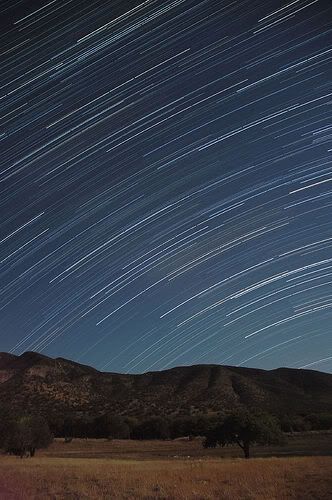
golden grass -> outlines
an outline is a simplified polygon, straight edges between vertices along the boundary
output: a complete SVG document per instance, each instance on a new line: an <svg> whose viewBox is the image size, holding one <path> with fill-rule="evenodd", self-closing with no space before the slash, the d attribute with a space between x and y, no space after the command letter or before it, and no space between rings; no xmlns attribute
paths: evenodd
<svg viewBox="0 0 332 500"><path fill-rule="evenodd" d="M320 500L332 498L332 457L255 458L248 461L243 459L181 458L148 460L76 458L58 458L40 455L32 459L21 459L16 457L2 456L0 460L0 500L51 499L55 500L66 499L89 499L93 500L130 499L147 500L151 499L178 500L193 499L207 500L211 499L226 500L269 500L277 499Z"/></svg>

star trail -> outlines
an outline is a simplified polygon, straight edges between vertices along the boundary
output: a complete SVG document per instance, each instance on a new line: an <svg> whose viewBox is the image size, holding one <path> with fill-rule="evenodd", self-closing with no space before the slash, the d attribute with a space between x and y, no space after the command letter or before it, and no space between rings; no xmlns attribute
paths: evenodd
<svg viewBox="0 0 332 500"><path fill-rule="evenodd" d="M328 0L229 0L89 0L5 0L1 1L0 151L0 350L20 354L28 349L65 357L105 370L135 373L197 363L216 363L269 369L284 366L332 371L332 108L332 2Z"/></svg>

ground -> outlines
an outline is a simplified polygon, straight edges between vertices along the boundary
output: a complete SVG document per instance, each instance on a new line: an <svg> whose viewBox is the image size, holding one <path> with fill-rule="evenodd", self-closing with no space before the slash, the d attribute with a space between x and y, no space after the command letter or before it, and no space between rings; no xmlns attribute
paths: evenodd
<svg viewBox="0 0 332 500"><path fill-rule="evenodd" d="M51 499L80 499L103 500L120 499L207 500L211 499L226 500L258 500L275 499L322 500L332 498L332 456L331 433L291 437L284 448L253 447L253 458L249 461L242 458L237 447L209 450L202 448L201 440L149 441L139 442L135 441L73 440L70 444L57 439L49 449L41 451L33 459L23 459L4 455L0 457L0 500Z"/></svg>

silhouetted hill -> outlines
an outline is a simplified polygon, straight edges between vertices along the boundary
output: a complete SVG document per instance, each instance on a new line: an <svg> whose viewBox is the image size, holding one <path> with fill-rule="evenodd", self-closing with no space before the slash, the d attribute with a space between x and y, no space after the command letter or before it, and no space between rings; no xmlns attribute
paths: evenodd
<svg viewBox="0 0 332 500"><path fill-rule="evenodd" d="M0 352L0 404L8 406L14 412L33 411L47 415L61 416L85 413L93 417L106 411L113 413L134 416L161 415L179 415L221 411L226 413L240 406L253 407L278 413L315 413L332 411L332 374L309 370L282 368L269 371L239 367L212 365L199 365L178 367L167 370L134 375L100 372L94 368L61 358L53 359L35 352L27 352L19 356Z"/></svg>

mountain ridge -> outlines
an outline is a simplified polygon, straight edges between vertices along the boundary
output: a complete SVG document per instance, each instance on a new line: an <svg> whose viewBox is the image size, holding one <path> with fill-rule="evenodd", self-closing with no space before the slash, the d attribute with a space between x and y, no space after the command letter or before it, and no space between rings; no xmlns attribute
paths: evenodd
<svg viewBox="0 0 332 500"><path fill-rule="evenodd" d="M0 403L8 406L15 412L29 411L50 415L80 415L96 416L106 412L130 416L168 415L175 416L199 413L226 413L240 407L257 408L275 413L299 413L332 412L332 374L318 371L283 367L272 370L209 364L176 367L161 371L153 371L140 374L127 374L99 371L92 367L63 358L51 358L40 353L28 351L19 356L0 351Z"/></svg>

